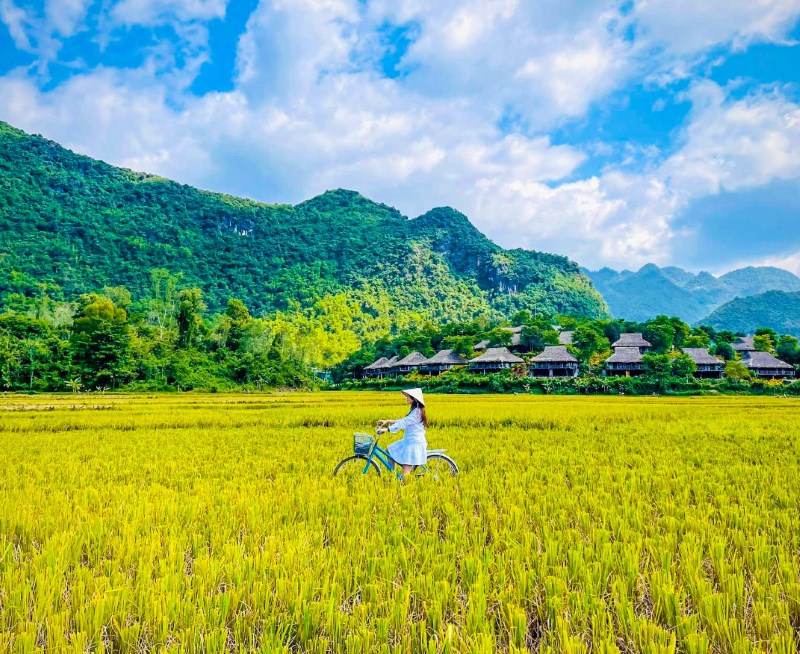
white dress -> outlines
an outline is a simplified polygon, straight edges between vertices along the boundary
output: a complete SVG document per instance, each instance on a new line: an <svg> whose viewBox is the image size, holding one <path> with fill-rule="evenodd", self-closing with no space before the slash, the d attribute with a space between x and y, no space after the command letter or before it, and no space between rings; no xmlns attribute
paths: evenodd
<svg viewBox="0 0 800 654"><path fill-rule="evenodd" d="M401 440L391 443L387 448L393 460L398 464L411 465L422 465L426 463L427 455L427 445L425 428L422 422L419 409L413 409L409 414L388 427L389 433L395 433L402 429L406 430Z"/></svg>

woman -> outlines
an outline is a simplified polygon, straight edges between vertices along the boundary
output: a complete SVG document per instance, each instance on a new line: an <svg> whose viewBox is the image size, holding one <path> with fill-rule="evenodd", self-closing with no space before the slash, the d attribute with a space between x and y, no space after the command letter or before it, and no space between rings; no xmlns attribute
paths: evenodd
<svg viewBox="0 0 800 654"><path fill-rule="evenodd" d="M404 418L397 420L378 420L378 433L384 433L388 430L379 428L387 426L389 432L395 433L402 429L405 430L403 438L390 444L387 448L395 465L399 464L402 468L403 475L407 474L416 466L426 464L427 454L426 428L428 424L425 411L425 402L421 388L416 388L402 391L410 408L409 412Z"/></svg>

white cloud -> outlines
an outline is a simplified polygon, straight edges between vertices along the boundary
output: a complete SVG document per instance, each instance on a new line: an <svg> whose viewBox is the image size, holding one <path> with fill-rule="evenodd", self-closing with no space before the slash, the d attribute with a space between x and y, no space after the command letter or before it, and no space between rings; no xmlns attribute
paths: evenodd
<svg viewBox="0 0 800 654"><path fill-rule="evenodd" d="M47 22L54 32L63 37L69 37L73 35L80 29L88 10L93 0L46 0L45 5L45 14Z"/></svg>
<svg viewBox="0 0 800 654"><path fill-rule="evenodd" d="M717 194L723 190L733 191L756 187L772 181L800 177L800 107L776 90L757 93L736 101L727 100L726 90L711 82L703 82L695 85L688 93L693 105L691 120L683 134L684 144L661 168L659 175L689 197Z"/></svg>
<svg viewBox="0 0 800 654"><path fill-rule="evenodd" d="M783 41L800 16L800 0L680 0L640 0L635 3L633 13L640 31L640 36L651 45L658 45L675 54L690 54L721 44L731 43L739 49L754 41Z"/></svg>
<svg viewBox="0 0 800 654"><path fill-rule="evenodd" d="M32 47L28 34L29 27L31 19L25 10L16 6L13 0L0 0L0 18L5 24L17 48L28 52Z"/></svg>
<svg viewBox="0 0 800 654"><path fill-rule="evenodd" d="M205 22L224 17L228 0L122 0L111 7L110 14L115 23L128 26L160 24L174 18L181 22L196 21L201 21Z"/></svg>

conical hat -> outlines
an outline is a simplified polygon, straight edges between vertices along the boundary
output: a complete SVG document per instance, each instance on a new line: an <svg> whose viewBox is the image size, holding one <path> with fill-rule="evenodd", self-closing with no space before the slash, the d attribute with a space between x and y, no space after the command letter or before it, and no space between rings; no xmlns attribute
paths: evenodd
<svg viewBox="0 0 800 654"><path fill-rule="evenodd" d="M411 389L403 390L402 393L410 397L416 401L423 406L425 406L425 403L422 390L421 388L415 388Z"/></svg>

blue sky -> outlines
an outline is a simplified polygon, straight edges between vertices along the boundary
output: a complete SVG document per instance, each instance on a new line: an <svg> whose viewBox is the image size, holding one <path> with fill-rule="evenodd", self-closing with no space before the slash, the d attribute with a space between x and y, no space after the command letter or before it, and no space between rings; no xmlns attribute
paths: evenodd
<svg viewBox="0 0 800 654"><path fill-rule="evenodd" d="M648 262L721 272L749 264L775 264L800 272L800 0L526 0L437 1L397 0L0 0L0 119L111 163L159 174L193 185L271 202L298 202L331 188L347 187L415 216L434 206L450 205L464 212L479 228L503 246L532 248L564 254L589 267L635 268Z"/></svg>

